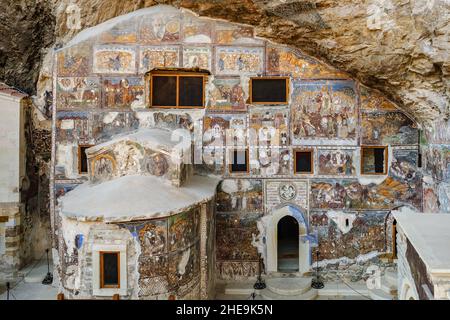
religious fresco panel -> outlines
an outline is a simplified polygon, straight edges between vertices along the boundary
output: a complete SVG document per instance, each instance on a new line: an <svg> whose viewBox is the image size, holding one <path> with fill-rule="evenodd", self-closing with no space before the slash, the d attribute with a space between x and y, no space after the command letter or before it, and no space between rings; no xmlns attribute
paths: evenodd
<svg viewBox="0 0 450 320"><path fill-rule="evenodd" d="M211 49L207 47L183 47L183 68L199 68L209 70L211 70Z"/></svg>
<svg viewBox="0 0 450 320"><path fill-rule="evenodd" d="M88 76L91 72L91 65L90 63L92 55L92 47L88 45L84 45L65 49L57 53L57 75L60 77L81 77Z"/></svg>
<svg viewBox="0 0 450 320"><path fill-rule="evenodd" d="M103 79L103 108L119 108L130 107L133 102L139 100L139 99L143 100L144 92L144 83L142 78L134 77L129 77L125 78L121 77L109 77Z"/></svg>
<svg viewBox="0 0 450 320"><path fill-rule="evenodd" d="M250 148L249 152L250 164L250 175L255 176L265 176L269 177L272 176L291 175L291 154L290 149L280 148Z"/></svg>
<svg viewBox="0 0 450 320"><path fill-rule="evenodd" d="M222 75L261 74L264 68L264 49L256 47L239 48L235 47L216 47L216 74Z"/></svg>
<svg viewBox="0 0 450 320"><path fill-rule="evenodd" d="M256 213L243 215L239 214L230 214L217 214L216 217L216 260L230 260L234 261L239 260L258 260L258 255L256 247L252 245L252 234L256 235L259 233L256 224L257 220L262 216Z"/></svg>
<svg viewBox="0 0 450 320"><path fill-rule="evenodd" d="M253 44L264 44L264 40L256 39L254 37L254 31L253 27L240 25L236 25L225 23L216 22L215 26L215 30L216 37L215 42L219 44L229 45L234 44L234 45Z"/></svg>
<svg viewBox="0 0 450 320"><path fill-rule="evenodd" d="M216 200L216 208L217 212L235 212L240 211L249 213L250 212L263 212L263 200L262 181L254 179L226 179L219 182Z"/></svg>
<svg viewBox="0 0 450 320"><path fill-rule="evenodd" d="M426 213L439 213L440 211L440 207L439 192L438 192L436 184L432 183L428 183L424 182L423 187L423 212Z"/></svg>
<svg viewBox="0 0 450 320"><path fill-rule="evenodd" d="M442 181L450 179L450 148L446 146L433 146L429 145L428 147L424 148L424 152L423 157L425 161L425 171L430 174L432 178L438 181Z"/></svg>
<svg viewBox="0 0 450 320"><path fill-rule="evenodd" d="M381 94L381 93L377 91L360 84L359 86L360 90L360 96L361 110L366 111L398 111L395 105Z"/></svg>
<svg viewBox="0 0 450 320"><path fill-rule="evenodd" d="M167 274L171 290L176 290L183 286L189 284L195 277L199 276L200 270L200 246L199 242L197 242L189 247L181 251L173 252L169 254L168 259L169 260Z"/></svg>
<svg viewBox="0 0 450 320"><path fill-rule="evenodd" d="M319 245L313 249L312 255L314 256L317 249L320 253L321 260L326 259L337 259L341 257L345 257L353 259L360 255L372 252L385 252L386 248L386 238L385 221L389 211L366 211L357 213L353 212L355 216L352 222L349 230L341 230L335 220L325 211L315 211L310 214L310 224L318 233Z"/></svg>
<svg viewBox="0 0 450 320"><path fill-rule="evenodd" d="M57 93L56 97L57 103L57 109L89 108L96 108L100 106L101 97L99 77L78 77L76 78L57 78Z"/></svg>
<svg viewBox="0 0 450 320"><path fill-rule="evenodd" d="M289 143L289 115L288 111L282 110L256 110L252 110L250 113L250 122L249 127L254 130L254 134L256 135L258 146L287 146Z"/></svg>
<svg viewBox="0 0 450 320"><path fill-rule="evenodd" d="M91 128L92 130L92 137L97 143L101 143L110 139L114 135L121 133L132 131L138 128L139 122L134 113L130 112L99 112L91 114L92 120Z"/></svg>
<svg viewBox="0 0 450 320"><path fill-rule="evenodd" d="M146 256L151 256L155 255L164 254L167 250L168 237L167 232L167 219L162 219L160 220L153 220L146 223L138 230L138 234L139 240L141 247L141 255Z"/></svg>
<svg viewBox="0 0 450 320"><path fill-rule="evenodd" d="M301 144L303 140L314 139L317 144L317 139L350 140L355 140L357 133L356 129L358 121L357 106L357 97L353 81L310 81L306 82L295 81L293 85L294 89L291 108L292 144L296 145Z"/></svg>
<svg viewBox="0 0 450 320"><path fill-rule="evenodd" d="M184 248L192 244L196 240L199 235L199 214L197 210L192 210L173 216L169 217L168 223L169 237L169 251L179 250Z"/></svg>
<svg viewBox="0 0 450 320"><path fill-rule="evenodd" d="M357 164L356 163L358 160L356 153L356 149L318 149L318 174L322 175L345 176L354 176L356 173Z"/></svg>
<svg viewBox="0 0 450 320"><path fill-rule="evenodd" d="M56 122L56 139L61 142L76 142L80 144L88 144L90 139L89 124L89 113L85 111L66 111L62 112L58 112Z"/></svg>
<svg viewBox="0 0 450 320"><path fill-rule="evenodd" d="M269 46L267 48L267 71L269 75L292 75L290 76L306 79L347 79L348 75L322 63L317 60L302 54L299 50L287 47L277 46Z"/></svg>
<svg viewBox="0 0 450 320"><path fill-rule="evenodd" d="M136 19L132 19L115 25L111 28L101 33L99 37L98 41L102 43L110 43L129 44L136 43L138 38L137 35L137 23Z"/></svg>
<svg viewBox="0 0 450 320"><path fill-rule="evenodd" d="M94 47L93 68L93 73L116 74L132 74L136 73L136 48L131 46L108 45L104 46L98 46Z"/></svg>
<svg viewBox="0 0 450 320"><path fill-rule="evenodd" d="M215 77L213 80L209 90L209 99L207 102L207 108L212 111L212 110L216 111L246 111L246 104L245 102L246 96L242 86L241 81L239 77L229 78L219 78Z"/></svg>
<svg viewBox="0 0 450 320"><path fill-rule="evenodd" d="M203 118L203 127L204 131L203 136L203 145L206 146L211 145L220 146L224 146L228 140L231 144L234 140L236 145L245 145L247 132L247 115L231 114L209 114Z"/></svg>
<svg viewBox="0 0 450 320"><path fill-rule="evenodd" d="M155 68L170 68L179 67L179 56L180 46L144 46L140 48L139 63L139 73L145 73Z"/></svg>
<svg viewBox="0 0 450 320"><path fill-rule="evenodd" d="M139 25L139 42L143 44L157 44L161 42L178 42L180 39L181 19L181 15L177 13L160 13L152 15L151 19L144 17L140 18Z"/></svg>
<svg viewBox="0 0 450 320"><path fill-rule="evenodd" d="M214 24L211 20L198 19L196 16L192 15L185 14L182 19L182 26L183 42L188 43L211 43L213 36Z"/></svg>
<svg viewBox="0 0 450 320"><path fill-rule="evenodd" d="M404 114L400 112L363 113L362 114L362 144L367 145L410 145L418 143L418 132L417 128L412 121Z"/></svg>
<svg viewBox="0 0 450 320"><path fill-rule="evenodd" d="M194 123L192 118L189 113L183 113L185 114L180 113L160 112L154 112L153 115L153 121L152 126L159 128L167 129L171 130L178 129L185 129L190 131L194 131Z"/></svg>
<svg viewBox="0 0 450 320"><path fill-rule="evenodd" d="M219 279L226 280L239 280L246 279L257 276L259 272L259 261L216 261L216 272Z"/></svg>

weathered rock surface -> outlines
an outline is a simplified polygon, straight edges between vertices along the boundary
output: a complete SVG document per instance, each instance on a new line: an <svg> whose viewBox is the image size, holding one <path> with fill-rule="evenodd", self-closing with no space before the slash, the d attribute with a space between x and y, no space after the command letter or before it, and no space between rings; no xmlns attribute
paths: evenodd
<svg viewBox="0 0 450 320"><path fill-rule="evenodd" d="M81 30L69 29L67 22L75 12L67 6L75 3L80 9L80 20L82 29L94 26L111 18L157 4L164 3L189 9L201 15L254 25L258 35L280 43L295 45L310 55L323 59L338 68L348 72L370 87L379 89L420 122L427 123L437 119L449 118L450 112L450 63L449 58L450 0L344 0L311 0L307 1L291 0L170 0L163 1L139 0L120 1L114 0L44 0L40 1L24 0L19 1L1 0L0 11L0 33L7 35L0 42L0 78L31 92L36 85L36 73L43 58L41 52L53 42L58 45L66 42ZM47 84L49 70L43 71L38 87L41 92Z"/></svg>

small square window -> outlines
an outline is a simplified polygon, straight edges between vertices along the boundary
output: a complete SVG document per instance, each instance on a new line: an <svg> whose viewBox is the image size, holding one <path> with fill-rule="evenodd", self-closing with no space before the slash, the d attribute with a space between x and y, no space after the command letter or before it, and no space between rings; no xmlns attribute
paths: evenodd
<svg viewBox="0 0 450 320"><path fill-rule="evenodd" d="M93 146L91 145L79 145L78 151L79 171L80 174L84 174L88 173L88 161L86 151L89 148Z"/></svg>
<svg viewBox="0 0 450 320"><path fill-rule="evenodd" d="M242 150L236 149L238 150L232 150L231 155L231 162L229 166L231 174L232 173L244 173L249 172L249 153L248 149Z"/></svg>
<svg viewBox="0 0 450 320"><path fill-rule="evenodd" d="M120 288L120 252L100 252L100 288Z"/></svg>
<svg viewBox="0 0 450 320"><path fill-rule="evenodd" d="M288 104L289 82L289 77L256 77L250 79L250 104Z"/></svg>
<svg viewBox="0 0 450 320"><path fill-rule="evenodd" d="M361 174L378 174L382 175L387 173L387 147L362 147L361 156Z"/></svg>
<svg viewBox="0 0 450 320"><path fill-rule="evenodd" d="M312 174L313 172L313 151L309 150L298 150L300 151L295 151L294 164L294 170L295 174Z"/></svg>

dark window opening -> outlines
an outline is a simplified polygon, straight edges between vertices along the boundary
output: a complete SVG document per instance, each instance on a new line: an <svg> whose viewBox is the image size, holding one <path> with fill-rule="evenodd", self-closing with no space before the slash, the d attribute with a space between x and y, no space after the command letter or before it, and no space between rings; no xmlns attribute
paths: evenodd
<svg viewBox="0 0 450 320"><path fill-rule="evenodd" d="M362 156L361 160L363 164L361 165L363 174L386 174L386 147L367 147L362 149Z"/></svg>
<svg viewBox="0 0 450 320"><path fill-rule="evenodd" d="M88 148L92 147L92 145L80 145L79 148L79 173L82 174L88 173L88 160L87 156L86 151Z"/></svg>
<svg viewBox="0 0 450 320"><path fill-rule="evenodd" d="M205 76L192 74L188 75L169 73L167 74L155 74L151 76L151 107L172 108L199 108L204 106L204 94L205 96L204 82Z"/></svg>
<svg viewBox="0 0 450 320"><path fill-rule="evenodd" d="M250 86L251 88L250 103L261 104L288 104L288 78L284 77L278 78L272 78L270 77L266 78L251 78Z"/></svg>
<svg viewBox="0 0 450 320"><path fill-rule="evenodd" d="M101 288L120 288L120 252L100 252L101 284Z"/></svg>
<svg viewBox="0 0 450 320"><path fill-rule="evenodd" d="M192 77L179 77L179 105L189 107L203 107L203 77L196 77L190 76Z"/></svg>
<svg viewBox="0 0 450 320"><path fill-rule="evenodd" d="M313 172L312 155L312 151L296 151L295 154L295 173L311 173Z"/></svg>
<svg viewBox="0 0 450 320"><path fill-rule="evenodd" d="M152 81L152 106L169 106L176 107L177 103L177 76L153 76Z"/></svg>
<svg viewBox="0 0 450 320"><path fill-rule="evenodd" d="M278 270L286 272L293 272L298 271L299 267L299 225L297 221L294 217L288 215L280 219L277 226L278 264Z"/></svg>
<svg viewBox="0 0 450 320"><path fill-rule="evenodd" d="M248 150L233 150L232 155L232 162L230 165L230 171L233 173L244 172L248 172Z"/></svg>
<svg viewBox="0 0 450 320"><path fill-rule="evenodd" d="M394 219L392 226L392 258L395 259L397 258L397 221Z"/></svg>
<svg viewBox="0 0 450 320"><path fill-rule="evenodd" d="M349 219L346 219L345 222L346 227L350 226L349 225Z"/></svg>

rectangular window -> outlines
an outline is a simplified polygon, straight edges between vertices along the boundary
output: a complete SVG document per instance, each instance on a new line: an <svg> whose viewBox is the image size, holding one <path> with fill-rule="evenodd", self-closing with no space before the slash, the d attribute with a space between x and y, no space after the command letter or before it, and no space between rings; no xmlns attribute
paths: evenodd
<svg viewBox="0 0 450 320"><path fill-rule="evenodd" d="M230 165L230 172L233 173L244 173L249 172L249 153L248 149L244 150L232 150L231 157L232 157Z"/></svg>
<svg viewBox="0 0 450 320"><path fill-rule="evenodd" d="M256 78L250 78L250 104L288 104L289 81L289 77L258 77Z"/></svg>
<svg viewBox="0 0 450 320"><path fill-rule="evenodd" d="M165 74L151 74L151 107L170 108L200 108L204 107L205 93L205 75L197 73L188 74L180 73L169 73Z"/></svg>
<svg viewBox="0 0 450 320"><path fill-rule="evenodd" d="M361 152L362 152L361 157L361 174L386 174L387 170L387 147L362 147Z"/></svg>
<svg viewBox="0 0 450 320"><path fill-rule="evenodd" d="M100 252L100 288L120 288L120 252Z"/></svg>
<svg viewBox="0 0 450 320"><path fill-rule="evenodd" d="M79 145L78 152L79 174L84 174L88 173L88 161L86 151L89 148L93 146L91 145Z"/></svg>
<svg viewBox="0 0 450 320"><path fill-rule="evenodd" d="M295 151L294 164L294 172L297 174L312 174L313 172L313 151L303 150L299 151Z"/></svg>

